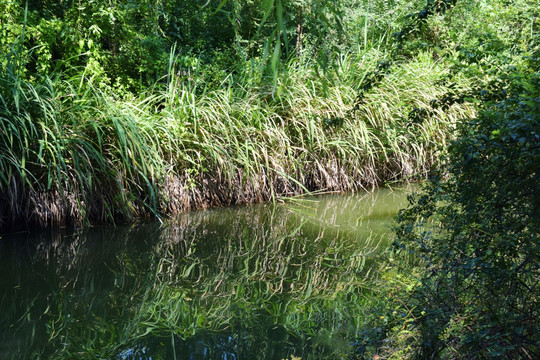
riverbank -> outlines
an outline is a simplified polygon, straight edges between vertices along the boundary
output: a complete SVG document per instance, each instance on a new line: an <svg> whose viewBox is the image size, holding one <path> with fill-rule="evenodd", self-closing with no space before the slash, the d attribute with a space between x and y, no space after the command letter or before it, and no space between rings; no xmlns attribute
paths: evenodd
<svg viewBox="0 0 540 360"><path fill-rule="evenodd" d="M328 86L324 87L309 64L297 64L281 77L276 87L253 87L238 83L212 91L199 91L195 82L188 82L171 68L165 88L136 97L120 97L84 76L69 79L43 78L32 82L20 81L12 74L6 73L2 80L14 91L2 97L2 131L0 231L26 226L56 226L119 222L150 216L166 216L197 208L268 201L313 191L357 191L390 181L414 179L425 175L435 162L439 148L444 146L456 121L472 112L472 106L456 105L445 111L436 111L421 121L413 121L405 116L413 109L422 108L449 89L436 83L447 71L443 64L436 62L426 53L396 67L364 100L354 112L356 87L380 55L373 49L366 53L343 55L338 72L326 78Z"/></svg>

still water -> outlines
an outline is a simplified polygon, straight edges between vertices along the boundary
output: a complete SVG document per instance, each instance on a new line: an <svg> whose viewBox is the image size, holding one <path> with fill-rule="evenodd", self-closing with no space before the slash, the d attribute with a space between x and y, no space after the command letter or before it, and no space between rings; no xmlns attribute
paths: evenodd
<svg viewBox="0 0 540 360"><path fill-rule="evenodd" d="M374 265L380 252L391 240L392 217L406 205L406 190L382 189L370 194L326 195L282 203L214 209L187 213L163 224L155 223L124 227L98 227L82 231L68 230L4 235L0 241L0 359L242 359L345 359L351 351L364 315L363 302L376 274Z"/></svg>

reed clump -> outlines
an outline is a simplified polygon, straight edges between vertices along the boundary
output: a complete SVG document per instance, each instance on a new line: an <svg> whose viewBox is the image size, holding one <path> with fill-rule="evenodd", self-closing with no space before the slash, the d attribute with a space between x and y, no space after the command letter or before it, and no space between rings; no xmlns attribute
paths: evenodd
<svg viewBox="0 0 540 360"><path fill-rule="evenodd" d="M225 79L222 85L212 90L201 88L196 77L187 79L175 67L173 57L164 85L139 96L120 96L93 78L81 75L66 79L61 76L24 80L18 76L16 50L4 57L5 66L0 73L0 232L23 224L40 226L124 221L149 216L167 216L195 208L266 201L313 191L356 191L392 180L404 180L423 176L435 162L437 149L446 142L457 118L472 112L472 107L456 105L442 112L434 112L421 122L412 122L406 118L411 109L425 107L434 98L447 90L436 82L446 71L444 66L421 54L397 67L374 89L369 92L356 110L352 111L360 82L377 57L376 48L362 53L342 55L336 68L322 79L306 59L291 64L272 86L250 74Z"/></svg>

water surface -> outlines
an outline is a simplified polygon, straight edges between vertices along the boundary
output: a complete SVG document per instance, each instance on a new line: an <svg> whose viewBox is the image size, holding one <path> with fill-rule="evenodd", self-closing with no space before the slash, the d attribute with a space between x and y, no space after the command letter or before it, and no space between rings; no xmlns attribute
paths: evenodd
<svg viewBox="0 0 540 360"><path fill-rule="evenodd" d="M290 359L294 356L306 359L345 358L351 353L363 316L363 300L373 281L375 263L380 252L391 240L392 217L406 204L406 191L382 189L371 194L327 195L282 203L214 209L187 213L163 224L155 223L132 226L91 228L83 231L69 230L3 235L0 244L0 359Z"/></svg>

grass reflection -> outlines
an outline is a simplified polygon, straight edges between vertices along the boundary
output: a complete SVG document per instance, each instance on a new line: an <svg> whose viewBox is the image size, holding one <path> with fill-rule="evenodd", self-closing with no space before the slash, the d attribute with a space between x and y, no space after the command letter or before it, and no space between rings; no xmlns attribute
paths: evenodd
<svg viewBox="0 0 540 360"><path fill-rule="evenodd" d="M371 283L370 265L379 243L389 236L387 229L360 225L381 221L371 205L380 203L361 196L329 196L310 202L230 208L187 213L162 226L153 224L127 228L100 228L78 233L41 234L40 238L3 244L2 272L7 275L1 283L4 294L0 301L3 314L0 320L0 357L8 359L96 359L226 359L279 359L300 356L304 359L346 357L363 317L363 295ZM402 193L398 199L392 198L396 212L404 198Z"/></svg>

